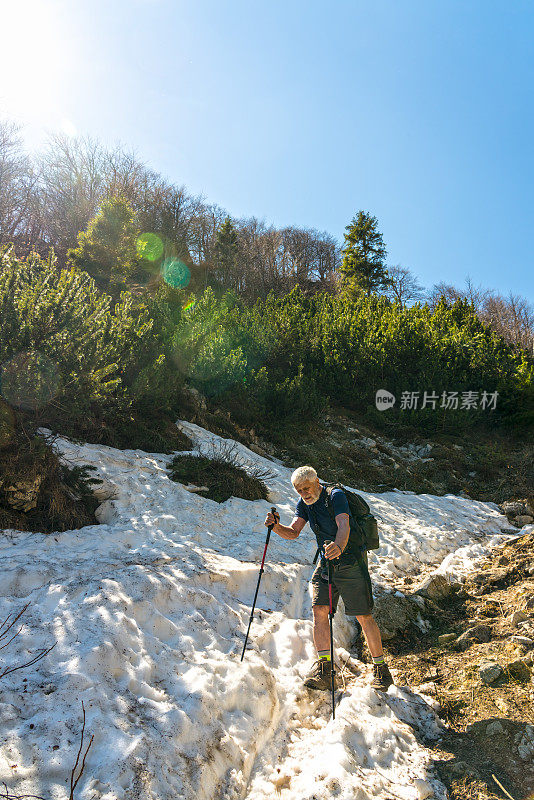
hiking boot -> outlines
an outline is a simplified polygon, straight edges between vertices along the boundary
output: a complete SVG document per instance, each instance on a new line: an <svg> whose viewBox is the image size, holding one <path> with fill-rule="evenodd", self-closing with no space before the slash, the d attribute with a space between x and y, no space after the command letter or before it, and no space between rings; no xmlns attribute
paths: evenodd
<svg viewBox="0 0 534 800"><path fill-rule="evenodd" d="M387 665L384 663L380 664L374 664L373 667L374 677L371 686L380 691L386 691L393 683L393 679Z"/></svg>
<svg viewBox="0 0 534 800"><path fill-rule="evenodd" d="M332 671L331 666L331 661L326 659L318 659L314 664L304 683L305 686L309 688L323 690L331 690Z"/></svg>

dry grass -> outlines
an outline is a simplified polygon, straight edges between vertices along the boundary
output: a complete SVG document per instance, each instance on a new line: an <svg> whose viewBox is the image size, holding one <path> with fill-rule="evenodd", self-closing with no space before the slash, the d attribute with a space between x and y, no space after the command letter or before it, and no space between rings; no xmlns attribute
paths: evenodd
<svg viewBox="0 0 534 800"><path fill-rule="evenodd" d="M223 442L222 444L213 446L205 455L176 455L170 463L170 478L181 483L191 483L209 489L202 495L221 503L233 496L249 500L267 499L269 491L265 481L274 476L270 470L247 465L243 462L234 443Z"/></svg>
<svg viewBox="0 0 534 800"><path fill-rule="evenodd" d="M61 462L48 441L39 436L29 437L19 431L7 447L0 448L0 528L42 532L47 533L75 529L97 523L94 513L101 501L94 496L92 486L101 482L90 474L94 467L67 466ZM27 511L15 509L8 501L10 487L31 485L35 481L40 481L35 507Z"/></svg>

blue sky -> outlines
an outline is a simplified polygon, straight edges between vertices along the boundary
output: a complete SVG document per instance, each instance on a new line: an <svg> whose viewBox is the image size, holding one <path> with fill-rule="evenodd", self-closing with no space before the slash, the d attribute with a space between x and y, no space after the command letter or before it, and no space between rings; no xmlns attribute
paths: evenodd
<svg viewBox="0 0 534 800"><path fill-rule="evenodd" d="M17 27L24 28L32 44L17 72L0 69L0 112L23 123L28 147L40 148L47 131L57 129L91 135L111 146L118 141L135 149L139 157L171 180L240 216L256 216L276 225L301 225L326 230L341 239L346 224L360 208L376 215L388 249L388 263L410 267L426 287L443 280L460 286L469 274L476 284L521 294L534 301L534 269L530 235L534 219L534 139L533 66L534 7L531 2L375 0L257 2L253 0L112 0L22 0L7 14L14 28L11 58L19 45Z"/></svg>

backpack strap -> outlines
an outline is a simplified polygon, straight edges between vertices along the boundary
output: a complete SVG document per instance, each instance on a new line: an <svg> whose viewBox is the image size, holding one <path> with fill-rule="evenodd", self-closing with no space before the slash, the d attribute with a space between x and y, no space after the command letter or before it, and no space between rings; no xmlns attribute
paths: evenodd
<svg viewBox="0 0 534 800"><path fill-rule="evenodd" d="M363 558L361 548L358 548L356 555L356 560L365 579L367 586L371 607L373 606L373 602L372 585L369 570ZM331 518L335 523L335 514L331 503L330 492L335 488L340 488L342 491L344 487L338 484L333 486L325 487L326 491L325 504ZM356 520L354 520L354 524L358 524Z"/></svg>

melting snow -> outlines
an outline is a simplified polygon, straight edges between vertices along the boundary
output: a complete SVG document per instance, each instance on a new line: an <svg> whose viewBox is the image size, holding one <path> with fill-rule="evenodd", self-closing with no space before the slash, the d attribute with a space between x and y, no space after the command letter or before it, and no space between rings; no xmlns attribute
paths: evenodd
<svg viewBox="0 0 534 800"><path fill-rule="evenodd" d="M383 696L368 687L370 667L357 665L358 678L346 685L332 722L328 696L302 690L301 681L314 658L308 586L316 544L308 526L296 541L271 538L245 660L239 661L266 535L265 514L275 503L286 525L291 520L297 498L290 485L291 470L236 444L244 463L271 468L270 500L251 502L233 498L221 505L172 482L166 473L170 456L58 440L55 445L69 463L94 465L103 482L97 516L101 524L52 535L6 531L0 535L0 620L30 602L20 635L1 654L8 668L29 659L37 650L58 643L47 657L33 667L7 675L0 683L0 778L17 794L28 793L64 800L79 744L82 699L87 713L86 732L95 736L76 795L80 800L132 799L258 800L276 795L285 800L338 800L446 798L445 789L431 772L431 755L424 742L440 736L440 724L429 702L406 687L393 687ZM455 580L461 578L478 558L505 538L500 530L507 522L495 505L449 495L441 497L397 491L380 494L362 493L379 519L383 547L369 558L376 591L394 591L396 576L439 570ZM341 605L334 622L337 654L344 662L351 631ZM192 424L179 423L201 452L219 437Z"/></svg>

